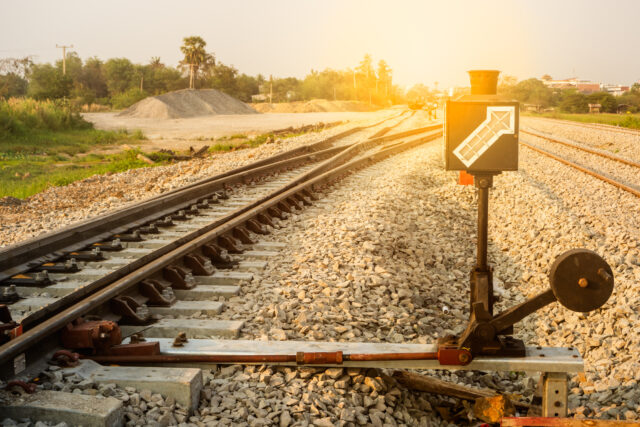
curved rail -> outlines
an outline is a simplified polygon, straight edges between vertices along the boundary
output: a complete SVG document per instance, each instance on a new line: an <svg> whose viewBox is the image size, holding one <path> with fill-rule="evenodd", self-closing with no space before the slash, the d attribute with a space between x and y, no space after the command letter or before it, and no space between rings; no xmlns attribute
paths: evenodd
<svg viewBox="0 0 640 427"><path fill-rule="evenodd" d="M383 137L359 143L347 148L259 200L236 211L232 212L209 225L204 232L193 233L180 240L180 246L175 247L140 267L129 271L125 276L97 290L87 297L38 324L31 329L0 347L0 363L7 363L11 357L25 351L74 320L101 306L162 269L176 260L195 252L205 245L225 235L232 233L235 228L247 226L250 221L260 220L260 216L269 215L269 210L277 207L295 200L335 181L347 173L405 150L433 140L442 135L441 123L428 127ZM367 151L377 147L383 142L419 133L427 133L423 136L400 144L395 144L370 154L362 156Z"/></svg>

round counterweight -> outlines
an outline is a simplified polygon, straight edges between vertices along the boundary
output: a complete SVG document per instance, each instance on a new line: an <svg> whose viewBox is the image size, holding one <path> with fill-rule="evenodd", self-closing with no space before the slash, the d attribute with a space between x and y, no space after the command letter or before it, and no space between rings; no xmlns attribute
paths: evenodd
<svg viewBox="0 0 640 427"><path fill-rule="evenodd" d="M586 249L572 249L559 256L551 267L549 278L552 290L557 300L564 306L573 311L582 312L587 312L597 309L606 303L612 293L614 281L612 270L603 258L594 252Z"/></svg>

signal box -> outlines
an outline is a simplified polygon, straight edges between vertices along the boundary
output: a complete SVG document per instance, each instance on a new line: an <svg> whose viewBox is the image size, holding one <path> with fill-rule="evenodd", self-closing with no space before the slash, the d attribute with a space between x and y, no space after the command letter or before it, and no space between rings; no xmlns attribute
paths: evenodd
<svg viewBox="0 0 640 427"><path fill-rule="evenodd" d="M471 173L498 173L502 171L513 171L518 169L519 102L506 100L496 95L497 71L471 71L472 94L453 101L447 101L445 107L445 170L464 170Z"/></svg>

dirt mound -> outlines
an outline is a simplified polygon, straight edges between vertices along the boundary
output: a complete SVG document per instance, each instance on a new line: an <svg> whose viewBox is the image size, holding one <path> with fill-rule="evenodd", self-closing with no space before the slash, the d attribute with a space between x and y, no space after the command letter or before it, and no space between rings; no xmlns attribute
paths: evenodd
<svg viewBox="0 0 640 427"><path fill-rule="evenodd" d="M302 101L287 103L273 103L275 104L264 103L250 104L253 108L262 113L298 113L321 112L368 112L380 110L381 107L358 101L331 101L323 99L315 99L308 101Z"/></svg>
<svg viewBox="0 0 640 427"><path fill-rule="evenodd" d="M166 119L188 118L207 115L250 114L257 114L256 110L239 100L217 90L211 89L194 90L190 89L185 89L143 99L117 115L119 116L141 118Z"/></svg>

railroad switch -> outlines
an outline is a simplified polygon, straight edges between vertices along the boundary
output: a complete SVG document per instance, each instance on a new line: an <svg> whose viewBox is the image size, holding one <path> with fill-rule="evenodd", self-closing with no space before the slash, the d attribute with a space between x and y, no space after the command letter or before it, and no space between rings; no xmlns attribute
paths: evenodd
<svg viewBox="0 0 640 427"><path fill-rule="evenodd" d="M612 269L598 254L586 249L574 249L561 254L551 267L549 277L550 289L494 316L493 268L488 264L488 216L489 190L493 185L493 177L507 170L518 170L518 103L504 99L496 95L498 71L470 70L471 84L471 94L446 103L445 144L445 169L450 170L461 170L464 176L471 175L477 191L478 209L478 225L476 263L470 274L470 317L465 331L458 337L445 337L439 341L438 361L442 364L466 365L477 355L489 355L505 357L523 357L527 354L523 341L510 337L513 332L513 325L544 306L557 301L572 311L589 312L604 305L612 293L614 281Z"/></svg>

